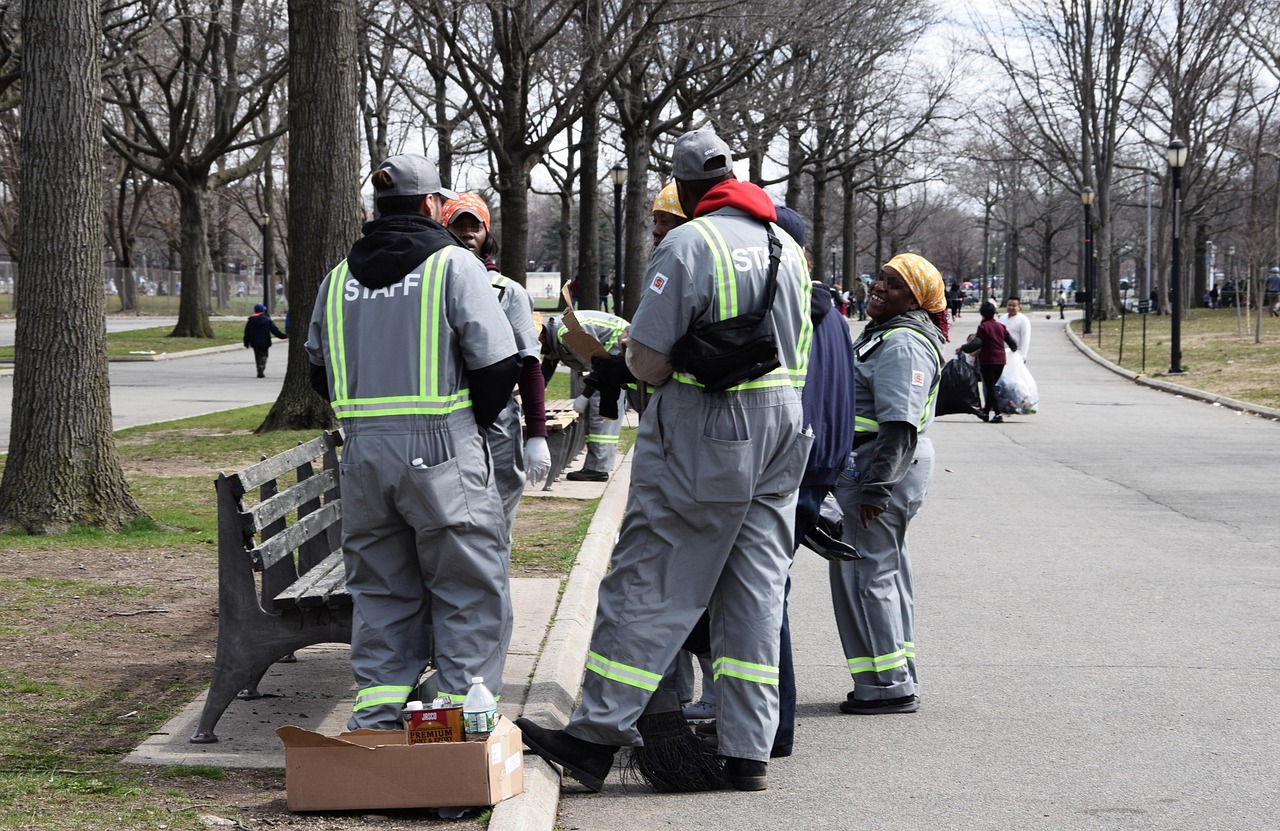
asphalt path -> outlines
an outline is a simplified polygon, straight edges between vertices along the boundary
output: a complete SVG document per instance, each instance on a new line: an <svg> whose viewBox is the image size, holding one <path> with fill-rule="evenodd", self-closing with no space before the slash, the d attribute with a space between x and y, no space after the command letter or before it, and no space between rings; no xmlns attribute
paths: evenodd
<svg viewBox="0 0 1280 831"><path fill-rule="evenodd" d="M1031 367L1040 387L1040 413L991 426L966 415L941 417L931 429L939 464L926 504L911 526L923 706L916 715L842 716L835 707L851 687L834 627L825 562L802 548L792 571L791 608L799 698L796 755L770 764L767 792L659 796L611 779L600 796L565 788L557 828L600 831L668 828L901 829L1161 829L1275 829L1280 774L1280 496L1280 423L1140 387L1096 365L1071 347L1057 319L1035 318ZM975 314L958 320L961 336L977 325Z"/></svg>
<svg viewBox="0 0 1280 831"><path fill-rule="evenodd" d="M274 350L264 379L257 379L252 351L245 349L159 361L111 362L109 366L111 389L112 422L115 430L274 401L279 393L285 370L287 353L284 341L279 341L280 348ZM12 374L0 374L0 452L8 451L12 416ZM173 324L174 318L154 318L107 318L110 331ZM0 320L0 345L12 343L14 320Z"/></svg>

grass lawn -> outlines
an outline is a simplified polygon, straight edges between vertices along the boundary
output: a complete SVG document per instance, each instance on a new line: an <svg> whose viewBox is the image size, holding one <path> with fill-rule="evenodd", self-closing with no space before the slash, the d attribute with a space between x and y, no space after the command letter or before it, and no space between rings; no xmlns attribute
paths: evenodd
<svg viewBox="0 0 1280 831"><path fill-rule="evenodd" d="M1094 321L1093 332L1082 340L1099 355L1132 371L1238 400L1280 409L1280 319L1263 314L1260 343L1254 343L1255 316L1237 318L1236 309L1195 309L1182 319L1180 341L1184 374L1168 377L1171 355L1171 317L1167 315L1146 315L1145 365L1143 369L1143 316L1132 314L1126 316L1123 333L1123 354L1121 350L1121 320ZM1073 332L1080 334L1082 321L1072 321Z"/></svg>
<svg viewBox="0 0 1280 831"><path fill-rule="evenodd" d="M153 519L136 521L121 534L82 529L60 536L0 535L0 810L0 830L77 829L100 831L206 828L202 815L230 818L242 828L264 828L283 823L298 831L365 828L368 824L361 814L291 815L283 806L284 783L281 771L246 771L204 766L156 768L122 765L120 759L207 687L216 631L216 525L213 483L218 471L233 471L315 436L315 430L254 435L270 404L117 432L117 444L132 494ZM512 576L567 577L599 501L529 497L522 502L513 537ZM447 825L418 813L381 821L378 827L396 831ZM558 374L555 383L551 396L567 397L567 375ZM635 429L624 430L623 447L630 445Z"/></svg>
<svg viewBox="0 0 1280 831"><path fill-rule="evenodd" d="M169 337L174 327L164 326L107 333L108 357L135 357L178 352L228 345L243 345L244 321L211 321L214 338L185 338ZM13 360L15 346L0 347L0 360ZM276 319L277 326L283 330L283 318Z"/></svg>

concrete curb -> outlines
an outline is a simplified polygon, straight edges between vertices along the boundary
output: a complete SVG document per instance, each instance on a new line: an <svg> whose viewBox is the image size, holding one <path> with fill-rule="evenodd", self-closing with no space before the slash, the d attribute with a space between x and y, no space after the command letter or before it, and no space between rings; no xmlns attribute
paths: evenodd
<svg viewBox="0 0 1280 831"><path fill-rule="evenodd" d="M121 363L130 362L150 362L165 361L240 350L245 348L241 345L226 345L181 351L172 353L157 353L153 355L108 356L108 361ZM10 358L0 362L0 374L13 374L13 362Z"/></svg>
<svg viewBox="0 0 1280 831"><path fill-rule="evenodd" d="M626 504L629 488L631 457L629 453L606 487L569 577L538 659L522 714L542 723L565 724L574 708L580 688L597 606L598 586L608 567ZM536 755L525 753L524 793L495 805L488 827L489 831L553 831L556 825L561 776L548 764Z"/></svg>
<svg viewBox="0 0 1280 831"><path fill-rule="evenodd" d="M1165 392L1280 421L1280 409L1277 409L1238 400L1135 373L1111 362L1094 351L1075 333L1068 322L1062 326L1068 337L1078 350L1095 362L1113 372L1141 385Z"/></svg>

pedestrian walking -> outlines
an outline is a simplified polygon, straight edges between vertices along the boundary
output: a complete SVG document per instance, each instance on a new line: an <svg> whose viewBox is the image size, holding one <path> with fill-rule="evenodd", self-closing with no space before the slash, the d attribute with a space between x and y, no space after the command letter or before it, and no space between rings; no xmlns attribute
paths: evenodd
<svg viewBox="0 0 1280 831"><path fill-rule="evenodd" d="M1004 350L1007 344L1014 351L1018 351L1018 343L1010 334L1004 325L995 319L996 306L991 301L984 301L979 309L982 320L977 330L956 352L976 353L983 386L983 418L993 423L1003 423L1003 418L997 405L995 389L1007 362Z"/></svg>
<svg viewBox="0 0 1280 831"><path fill-rule="evenodd" d="M262 304L255 304L253 314L247 319L243 334L244 348L253 348L258 379L264 377L273 335L279 339L288 338L286 334L278 329L267 312L266 306Z"/></svg>
<svg viewBox="0 0 1280 831"><path fill-rule="evenodd" d="M843 540L856 549L861 559L831 562L829 570L836 622L854 688L839 706L841 713L866 715L915 712L919 706L914 629L914 603L906 529L926 496L934 465L933 443L923 434L931 424L949 323L944 285L938 270L926 259L916 254L900 254L891 259L881 270L869 293L868 312L871 322L854 343L856 365L854 378L856 419L854 448L849 467L836 484L836 495L844 513Z"/></svg>
<svg viewBox="0 0 1280 831"><path fill-rule="evenodd" d="M1031 334L1031 327L1030 318L1027 314L1021 313L1020 298L1014 295L1006 299L1006 313L1000 317L1000 321L1018 345L1018 350L1024 361L1029 361Z"/></svg>
<svg viewBox="0 0 1280 831"><path fill-rule="evenodd" d="M796 492L812 440L803 428L800 397L812 328L808 315L809 281L800 247L781 242L772 201L760 187L733 179L730 149L712 130L684 133L671 155L682 207L694 219L671 231L653 254L644 291L627 339L626 363L637 379L657 387L642 418L634 450L628 506L608 574L603 578L580 704L562 731L520 718L525 744L594 791L600 791L618 747L638 744L637 719L704 609L708 611L718 705L719 741L728 781L739 790L767 788L767 763L778 723L778 647L784 585L792 551ZM715 375L701 355L717 355L715 334L698 325L760 311L775 332L776 354L729 366L731 374ZM690 331L707 349L690 346ZM748 256L763 248L771 257Z"/></svg>
<svg viewBox="0 0 1280 831"><path fill-rule="evenodd" d="M506 407L520 370L515 339L481 262L439 223L445 201L458 195L443 186L435 166L418 154L402 154L385 159L372 174L376 213L343 261L326 276L319 289L306 343L314 386L329 398L345 432L342 464L344 565L354 609L350 655L358 692L348 728L399 729L403 704L434 654L439 693L461 704L474 676L483 676L494 695L499 695L512 624L503 507L492 484L494 473L483 433Z"/></svg>
<svg viewBox="0 0 1280 831"><path fill-rule="evenodd" d="M495 483L503 504L506 521L506 538L509 546L519 503L527 480L535 485L549 473L551 463L548 445L545 409L545 384L541 371L539 332L535 324L533 300L524 287L502 275L495 262L496 242L490 232L491 215L487 205L478 194L465 192L444 204L441 222L484 263L492 287L511 328L517 346L521 369L518 383L519 397L510 394L502 412L486 432L494 468Z"/></svg>

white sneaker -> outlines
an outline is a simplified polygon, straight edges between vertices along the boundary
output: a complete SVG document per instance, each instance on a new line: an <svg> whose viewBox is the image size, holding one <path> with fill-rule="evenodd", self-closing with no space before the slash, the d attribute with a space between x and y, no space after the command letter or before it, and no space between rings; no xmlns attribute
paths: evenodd
<svg viewBox="0 0 1280 831"><path fill-rule="evenodd" d="M687 721L700 722L710 722L716 720L716 707L714 703L701 700L683 708L683 716Z"/></svg>

